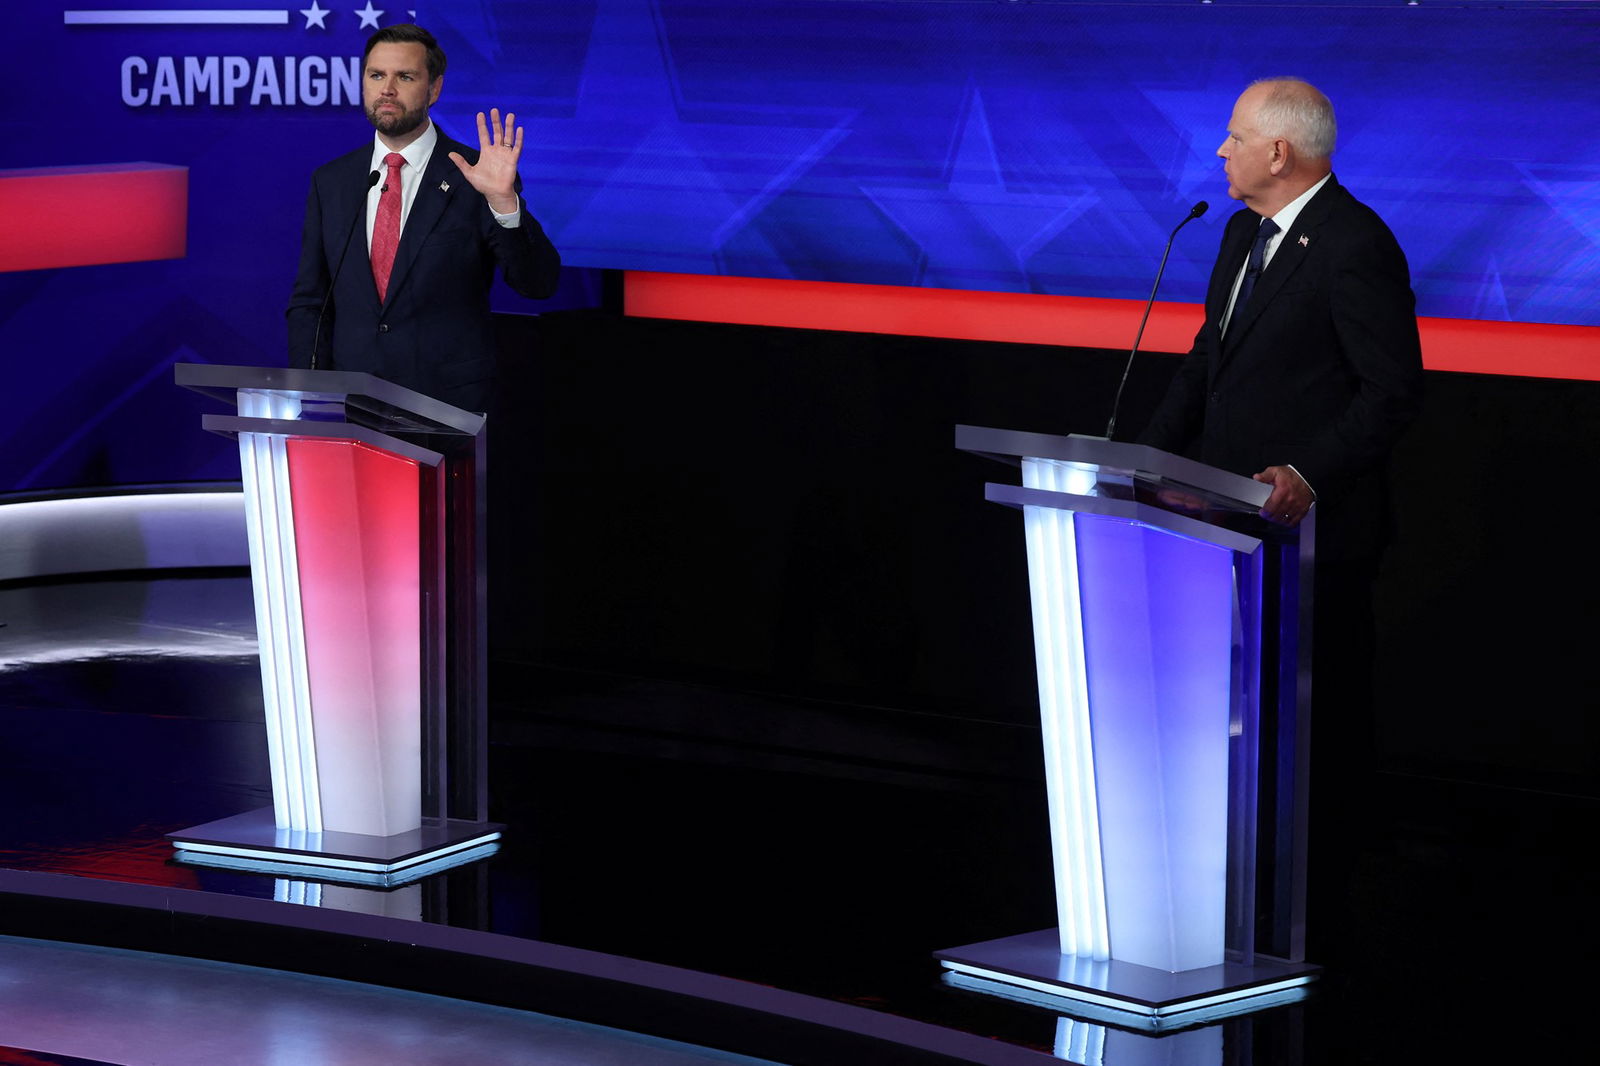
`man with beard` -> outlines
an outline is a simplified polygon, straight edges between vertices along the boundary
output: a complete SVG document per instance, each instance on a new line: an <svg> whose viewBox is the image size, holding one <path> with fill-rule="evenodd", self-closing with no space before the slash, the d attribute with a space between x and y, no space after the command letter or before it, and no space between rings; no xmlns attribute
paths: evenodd
<svg viewBox="0 0 1600 1066"><path fill-rule="evenodd" d="M368 39L363 60L363 107L376 132L374 142L315 170L308 198L298 272L287 311L290 366L367 372L469 410L485 411L491 394L495 346L488 299L496 266L514 290L530 299L548 297L555 288L561 262L557 253L520 198L517 169L524 138L511 113L477 114L478 149L445 138L429 119L429 107L439 99L446 60L434 36L415 24L381 28Z"/></svg>

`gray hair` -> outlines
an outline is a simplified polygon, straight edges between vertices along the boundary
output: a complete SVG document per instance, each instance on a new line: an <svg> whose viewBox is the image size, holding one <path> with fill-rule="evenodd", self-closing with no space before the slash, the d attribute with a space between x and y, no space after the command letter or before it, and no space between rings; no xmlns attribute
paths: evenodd
<svg viewBox="0 0 1600 1066"><path fill-rule="evenodd" d="M1299 152L1313 159L1330 159L1334 151L1337 137L1337 126L1332 105L1325 95L1307 82L1293 77L1262 78L1250 86L1269 85L1270 91L1259 107L1256 118L1258 131L1265 136L1285 139Z"/></svg>

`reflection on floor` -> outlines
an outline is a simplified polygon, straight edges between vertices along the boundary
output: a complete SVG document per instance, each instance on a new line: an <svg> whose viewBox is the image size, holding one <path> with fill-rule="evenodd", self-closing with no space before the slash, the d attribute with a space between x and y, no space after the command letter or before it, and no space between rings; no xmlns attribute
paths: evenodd
<svg viewBox="0 0 1600 1066"><path fill-rule="evenodd" d="M8 1041L38 1050L96 1060L164 1066L456 1066L479 1063L500 1066L762 1066L756 1060L539 1015L372 986L207 961L0 937L0 983L7 991L0 1005L0 1028Z"/></svg>
<svg viewBox="0 0 1600 1066"><path fill-rule="evenodd" d="M619 727L572 728L592 707L717 701L754 720L770 710L767 697L604 678L496 688L491 815L509 826L504 847L447 906L431 905L428 885L388 895L173 865L162 833L269 803L247 580L215 577L0 587L1 866L184 887L469 924L487 930L717 973L927 1021L1096 1066L1437 1062L1458 1053L1468 1062L1562 1050L1576 1039L1563 1004L1583 995L1567 963L1590 960L1600 943L1592 901L1600 885L1586 854L1600 806L1594 798L1389 774L1380 779L1382 819L1363 854L1353 906L1360 919L1332 980L1306 1003L1276 1008L1186 1040L1151 1040L942 985L932 950L1045 927L1053 921L1042 785L1030 765L1013 774L942 774L879 762L797 754L783 743L715 743L682 732L644 736ZM273 1010L246 1022L263 1041L299 1039L299 1016ZM516 1062L500 1055L430 1059L426 1047L383 1062ZM113 1001L72 1000L91 1015L121 1010ZM8 953L0 961L12 973L30 972ZM88 1043L59 1051L95 1055Z"/></svg>

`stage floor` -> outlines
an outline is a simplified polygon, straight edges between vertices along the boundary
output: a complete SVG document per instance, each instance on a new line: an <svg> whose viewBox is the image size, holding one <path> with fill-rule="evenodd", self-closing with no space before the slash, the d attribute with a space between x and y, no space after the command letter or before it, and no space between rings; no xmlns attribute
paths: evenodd
<svg viewBox="0 0 1600 1066"><path fill-rule="evenodd" d="M0 1004L0 1064L103 1066L126 1062L164 1066L464 1066L773 1066L777 1064L526 1012L369 985L208 961L0 936L0 984L8 990Z"/></svg>
<svg viewBox="0 0 1600 1066"><path fill-rule="evenodd" d="M934 772L931 760L826 757L777 736L710 739L692 729L640 731L605 707L713 702L747 722L760 721L771 697L596 674L502 671L492 678L491 816L508 827L499 853L451 880L448 900L426 884L380 893L175 865L165 833L269 804L249 583L241 575L0 585L0 867L293 903L474 929L730 977L971 1033L1016 1047L1108 1066L1145 1061L1210 1061L1210 1053L1157 1044L1139 1053L1117 1029L1086 1041L1084 1021L943 984L934 950L1044 928L1053 922L1042 784L1030 765L1011 775ZM1361 858L1352 908L1360 918L1330 983L1308 999L1185 1038L1237 1065L1313 1062L1419 1063L1458 1053L1525 1060L1533 1047L1561 1048L1578 1035L1564 1004L1589 992L1593 980L1571 974L1600 945L1592 901L1600 887L1587 854L1600 806L1593 797L1385 773L1378 782L1382 810Z"/></svg>

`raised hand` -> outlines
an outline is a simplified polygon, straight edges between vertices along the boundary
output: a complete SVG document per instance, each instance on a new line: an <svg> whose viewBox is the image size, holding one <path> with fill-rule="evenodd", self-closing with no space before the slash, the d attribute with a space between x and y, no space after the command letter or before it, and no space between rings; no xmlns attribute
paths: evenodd
<svg viewBox="0 0 1600 1066"><path fill-rule="evenodd" d="M503 125L497 108L491 110L487 120L483 112L477 113L477 126L480 144L479 158L475 165L469 165L460 153L452 152L449 156L472 187L485 196L494 212L507 215L520 209L515 187L518 162L522 151L523 129L516 126L514 113L507 112Z"/></svg>

